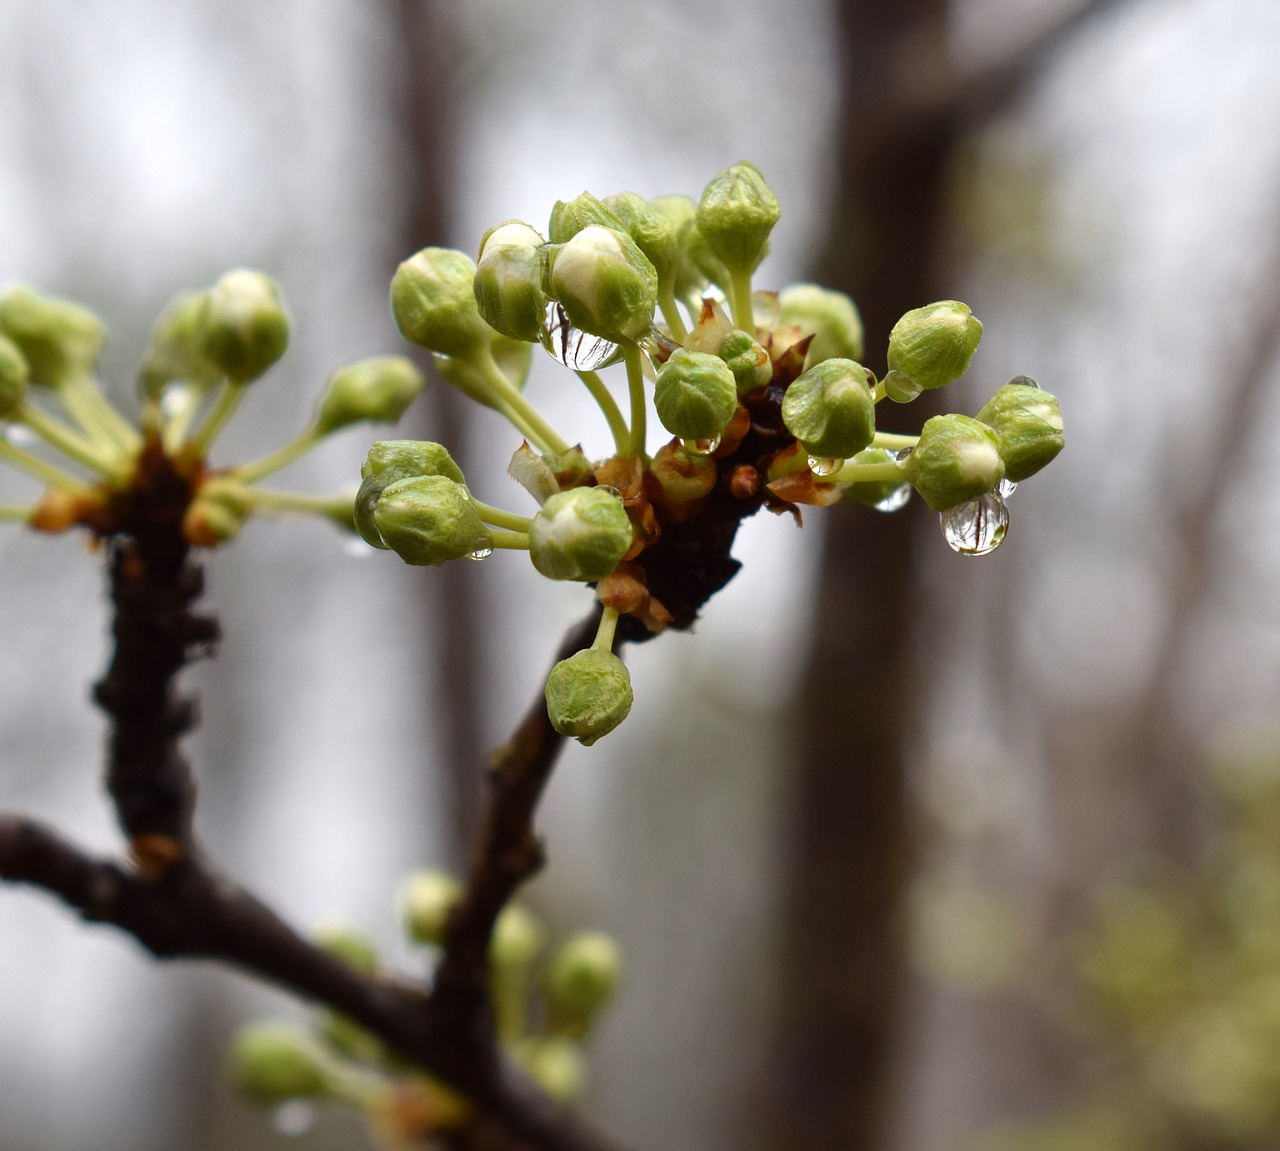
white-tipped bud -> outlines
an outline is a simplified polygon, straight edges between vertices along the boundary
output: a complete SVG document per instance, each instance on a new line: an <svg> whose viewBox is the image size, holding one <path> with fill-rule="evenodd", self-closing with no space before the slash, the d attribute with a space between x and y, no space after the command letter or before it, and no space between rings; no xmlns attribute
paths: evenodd
<svg viewBox="0 0 1280 1151"><path fill-rule="evenodd" d="M394 318L401 333L411 342L441 354L466 359L472 357L490 341L492 330L478 312L474 289L475 264L463 252L429 246L399 265L391 283L391 301Z"/></svg>
<svg viewBox="0 0 1280 1151"><path fill-rule="evenodd" d="M632 544L634 537L632 525L621 499L612 489L601 487L581 487L555 493L548 498L531 522L529 533L530 557L538 572L552 579L595 582L612 572Z"/></svg>
<svg viewBox="0 0 1280 1151"><path fill-rule="evenodd" d="M545 322L547 299L543 287L547 261L545 240L537 231L523 222L512 220L491 229L483 238L474 279L474 294L480 314L491 327L508 338L530 342L540 340Z"/></svg>
<svg viewBox="0 0 1280 1151"><path fill-rule="evenodd" d="M846 459L870 445L875 433L875 407L870 375L861 365L846 359L829 359L811 368L791 383L784 396L781 411L784 424L811 455L831 459Z"/></svg>
<svg viewBox="0 0 1280 1151"><path fill-rule="evenodd" d="M202 355L225 376L238 383L246 383L259 377L285 353L289 338L289 321L278 284L263 272L239 269L224 274L205 296L205 310L201 348Z"/></svg>
<svg viewBox="0 0 1280 1151"><path fill-rule="evenodd" d="M593 225L583 229L562 245L551 250L549 294L562 304L571 323L580 330L616 343L639 338L651 329L657 297L657 274L655 268L627 233L615 229Z"/></svg>
<svg viewBox="0 0 1280 1151"><path fill-rule="evenodd" d="M1000 455L998 438L992 429L974 419L956 414L932 417L924 424L918 444L903 463L904 478L915 487L931 509L940 512L966 502L995 489L1005 474L1005 467Z"/></svg>
<svg viewBox="0 0 1280 1151"><path fill-rule="evenodd" d="M1061 451L1064 443L1062 414L1058 400L1025 377L1019 377L998 390L978 413L976 418L993 429L999 439L1000 453L1005 465L1005 477L1012 482L1020 482L1047 466Z"/></svg>

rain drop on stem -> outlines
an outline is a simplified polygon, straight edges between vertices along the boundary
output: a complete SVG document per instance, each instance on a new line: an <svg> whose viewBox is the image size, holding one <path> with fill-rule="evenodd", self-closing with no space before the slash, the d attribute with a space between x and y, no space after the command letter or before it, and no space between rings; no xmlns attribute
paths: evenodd
<svg viewBox="0 0 1280 1151"><path fill-rule="evenodd" d="M481 561L490 557L493 553L494 549L491 547L482 547L468 554L467 558L474 561Z"/></svg>

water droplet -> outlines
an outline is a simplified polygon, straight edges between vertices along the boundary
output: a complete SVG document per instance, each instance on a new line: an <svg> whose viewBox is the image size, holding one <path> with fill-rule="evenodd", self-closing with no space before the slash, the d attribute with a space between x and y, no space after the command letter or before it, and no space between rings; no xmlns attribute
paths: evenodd
<svg viewBox="0 0 1280 1151"><path fill-rule="evenodd" d="M467 557L474 561L481 561L490 557L493 553L494 549L490 546L481 547L470 553Z"/></svg>
<svg viewBox="0 0 1280 1151"><path fill-rule="evenodd" d="M707 456L712 454L720 447L722 437L718 435L708 439L682 439L682 446L688 454L696 456Z"/></svg>
<svg viewBox="0 0 1280 1151"><path fill-rule="evenodd" d="M343 553L354 558L364 559L373 555L376 549L358 537L347 535L342 538L341 546Z"/></svg>
<svg viewBox="0 0 1280 1151"><path fill-rule="evenodd" d="M881 500L873 505L875 510L886 513L891 513L901 510L909 501L912 490L910 485L905 483L895 488Z"/></svg>
<svg viewBox="0 0 1280 1151"><path fill-rule="evenodd" d="M997 489L1001 497L1006 500L1017 490L1017 483L1006 479L1002 479L999 484Z"/></svg>
<svg viewBox="0 0 1280 1151"><path fill-rule="evenodd" d="M1040 386L1036 380L1028 376L1020 375L1009 380L1009 384L1034 388L1040 391Z"/></svg>
<svg viewBox="0 0 1280 1151"><path fill-rule="evenodd" d="M914 452L914 447L911 446L903 448L889 451L889 453L893 460L900 463L906 460Z"/></svg>
<svg viewBox="0 0 1280 1151"><path fill-rule="evenodd" d="M604 366L618 353L618 346L608 340L585 333L571 325L562 305L554 300L548 306L542 342L549 354L560 363L576 371L592 371Z"/></svg>
<svg viewBox="0 0 1280 1151"><path fill-rule="evenodd" d="M940 521L944 536L952 550L962 555L979 556L987 554L999 547L1006 537L1009 524L1009 514L1007 506L998 492L988 492L976 499L941 512Z"/></svg>
<svg viewBox="0 0 1280 1151"><path fill-rule="evenodd" d="M773 291L753 291L751 298L753 318L756 328L771 329L777 326L780 321L780 301L778 293Z"/></svg>
<svg viewBox="0 0 1280 1151"><path fill-rule="evenodd" d="M841 468L845 461L841 459L820 458L811 456L808 459L808 467L816 478L823 478L831 476Z"/></svg>
<svg viewBox="0 0 1280 1151"><path fill-rule="evenodd" d="M271 1125L277 1133L289 1137L299 1137L307 1133L315 1122L315 1109L310 1103L300 1099L286 1100L273 1109L271 1117Z"/></svg>
<svg viewBox="0 0 1280 1151"><path fill-rule="evenodd" d="M37 439L36 435L26 425L11 423L4 426L3 436L11 444L18 447L27 447L33 445Z"/></svg>
<svg viewBox="0 0 1280 1151"><path fill-rule="evenodd" d="M162 412L166 417L172 418L187 410L191 401L191 393L188 388L180 386L175 387L171 386L164 389L159 401L159 405Z"/></svg>

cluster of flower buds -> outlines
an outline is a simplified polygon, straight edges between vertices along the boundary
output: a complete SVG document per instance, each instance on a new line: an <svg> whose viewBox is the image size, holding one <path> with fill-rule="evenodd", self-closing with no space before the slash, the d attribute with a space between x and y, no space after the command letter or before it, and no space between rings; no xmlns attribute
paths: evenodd
<svg viewBox="0 0 1280 1151"><path fill-rule="evenodd" d="M192 545L213 547L234 537L256 511L317 513L344 528L353 528L349 492L323 497L261 488L258 482L292 463L330 434L357 422L396 422L426 384L422 373L405 357L376 357L341 367L328 381L309 424L297 437L263 459L237 467L210 467L209 450L252 384L282 357L289 341L290 321L277 283L261 272L235 269L206 290L187 293L172 301L157 321L139 375L142 415L134 424L109 401L96 376L105 333L101 319L80 306L18 285L0 293L0 459L44 484L44 494L31 505L0 506L0 517L54 533L81 524L103 536L139 530L138 515L181 517L175 526ZM139 497L165 488L165 499Z"/></svg>
<svg viewBox="0 0 1280 1151"><path fill-rule="evenodd" d="M243 1027L232 1043L229 1062L232 1081L246 1097L289 1120L297 1108L321 1100L354 1107L363 1114L378 1144L401 1145L460 1132L473 1118L470 1104L442 1083L407 1064L376 1037L345 1016L324 1009L306 1027L265 1021ZM584 1045L617 987L621 964L618 946L607 934L592 930L575 931L549 951L546 928L528 907L512 903L499 915L490 943L491 993L500 1039L507 1053L547 1093L565 1104L580 1099L587 1085ZM406 881L401 900L404 929L410 942L436 952L443 944L450 914L464 893L460 882L441 871L421 871ZM376 948L362 932L348 925L330 925L316 931L315 940L326 951L363 974L376 977L384 972Z"/></svg>
<svg viewBox="0 0 1280 1151"><path fill-rule="evenodd" d="M763 506L777 513L852 499L889 512L904 505L913 490L940 516L947 541L960 554L983 555L1001 544L1009 522L1006 500L1014 485L1045 466L1063 447L1058 401L1024 376L1001 388L973 419L957 413L929 419L918 437L877 431L877 406L886 399L904 404L965 374L983 329L965 304L946 300L906 313L891 331L883 380L864 364L864 333L855 303L842 293L803 283L775 292L754 291L752 281L781 210L757 168L741 162L716 174L697 201L678 195L649 200L628 191L600 199L587 192L554 206L545 233L523 221L507 220L485 233L475 262L459 251L427 247L400 265L391 287L392 311L405 338L430 350L440 374L473 399L503 415L524 439L508 469L541 507L530 517L477 502L446 450L435 444L376 443L364 468L355 521L365 539L417 565L488 556L497 548L528 550L535 569L549 578L594 584L603 612L595 644L553 668L545 694L555 728L588 744L615 728L632 706L630 679L611 648L620 617L630 616L650 632L689 624L702 601L673 611L662 575L681 563L671 529L698 519L735 522ZM575 373L604 416L614 440L610 454L594 459L546 421L524 393L535 343ZM649 406L673 439L650 456L646 436ZM626 398L621 404L597 369L624 364Z"/></svg>

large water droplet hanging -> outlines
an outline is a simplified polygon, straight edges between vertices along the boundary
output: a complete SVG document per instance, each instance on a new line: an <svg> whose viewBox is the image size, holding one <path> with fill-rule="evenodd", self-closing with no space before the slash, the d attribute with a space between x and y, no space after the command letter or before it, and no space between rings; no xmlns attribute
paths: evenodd
<svg viewBox="0 0 1280 1151"><path fill-rule="evenodd" d="M904 483L895 488L878 502L872 505L875 510L886 513L892 513L901 510L909 501L912 490L909 484Z"/></svg>
<svg viewBox="0 0 1280 1151"><path fill-rule="evenodd" d="M169 418L173 418L183 413L192 405L192 394L190 388L180 385L166 387L163 391L159 400L159 406L163 414Z"/></svg>
<svg viewBox="0 0 1280 1151"><path fill-rule="evenodd" d="M279 1134L289 1137L299 1137L307 1133L315 1122L315 1109L309 1102L300 1099L286 1100L273 1109L271 1117L271 1125Z"/></svg>
<svg viewBox="0 0 1280 1151"><path fill-rule="evenodd" d="M1006 500L1016 491L1017 487L1016 483L1007 479L1001 479L999 484L997 490L1001 497Z"/></svg>
<svg viewBox="0 0 1280 1151"><path fill-rule="evenodd" d="M37 437L31 429L22 424L11 423L4 426L3 431L3 438L11 444L17 447L30 447L37 441Z"/></svg>
<svg viewBox="0 0 1280 1151"><path fill-rule="evenodd" d="M479 547L474 551L468 554L467 558L474 561L481 561L490 557L494 550L492 546Z"/></svg>
<svg viewBox="0 0 1280 1151"><path fill-rule="evenodd" d="M607 364L618 352L618 345L599 337L588 334L572 326L562 305L556 300L548 304L542 342L544 347L552 357L565 366L576 371L593 371Z"/></svg>
<svg viewBox="0 0 1280 1151"><path fill-rule="evenodd" d="M988 492L976 499L941 512L940 521L945 539L952 550L962 555L973 556L986 555L999 547L1006 537L1009 524L1009 511L999 492Z"/></svg>

